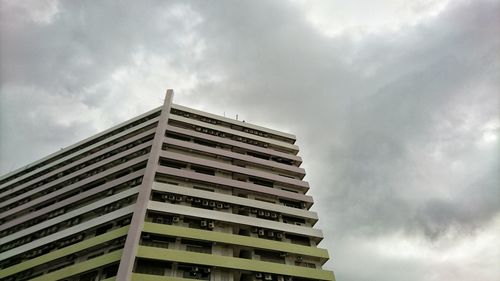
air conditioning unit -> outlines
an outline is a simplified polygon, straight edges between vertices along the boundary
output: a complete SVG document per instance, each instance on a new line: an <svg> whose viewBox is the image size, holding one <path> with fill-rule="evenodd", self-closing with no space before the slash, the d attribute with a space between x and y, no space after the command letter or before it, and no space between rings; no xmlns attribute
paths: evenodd
<svg viewBox="0 0 500 281"><path fill-rule="evenodd" d="M262 279L263 276L262 273L256 273L255 276L257 279Z"/></svg>
<svg viewBox="0 0 500 281"><path fill-rule="evenodd" d="M203 201L199 198L195 198L194 201L196 203L200 203Z"/></svg>
<svg viewBox="0 0 500 281"><path fill-rule="evenodd" d="M201 222L201 226L204 227L206 227L208 223L207 222L206 220L202 220Z"/></svg>
<svg viewBox="0 0 500 281"><path fill-rule="evenodd" d="M259 216L264 216L265 214L266 213L262 210L259 210L258 213Z"/></svg>
<svg viewBox="0 0 500 281"><path fill-rule="evenodd" d="M266 210L265 215L266 217L270 217L271 215L271 213L267 211Z"/></svg>
<svg viewBox="0 0 500 281"><path fill-rule="evenodd" d="M258 210L254 208L252 208L251 211L251 213L255 213L254 214L258 212Z"/></svg>
<svg viewBox="0 0 500 281"><path fill-rule="evenodd" d="M228 203L224 203L224 208L226 209L230 208L230 204Z"/></svg>
<svg viewBox="0 0 500 281"><path fill-rule="evenodd" d="M283 233L277 233L276 236L276 238L281 239L279 240L283 239Z"/></svg>
<svg viewBox="0 0 500 281"><path fill-rule="evenodd" d="M274 232L270 231L269 230L267 234L268 236L269 237L274 237Z"/></svg>
<svg viewBox="0 0 500 281"><path fill-rule="evenodd" d="M259 229L258 234L260 236L264 236L265 235L265 231L263 229Z"/></svg>
<svg viewBox="0 0 500 281"><path fill-rule="evenodd" d="M188 196L187 198L186 196L186 201L189 202L193 202L193 198Z"/></svg>
<svg viewBox="0 0 500 281"><path fill-rule="evenodd" d="M276 213L271 213L271 218L275 219L279 217L278 216Z"/></svg>
<svg viewBox="0 0 500 281"><path fill-rule="evenodd" d="M297 256L296 259L298 262L302 262L303 258L302 256Z"/></svg>
<svg viewBox="0 0 500 281"><path fill-rule="evenodd" d="M216 207L219 209L222 209L224 207L222 203L217 203Z"/></svg>
<svg viewBox="0 0 500 281"><path fill-rule="evenodd" d="M168 199L171 201L175 201L175 196L171 194L172 195L168 195Z"/></svg>
<svg viewBox="0 0 500 281"><path fill-rule="evenodd" d="M209 206L212 207L216 207L216 202L214 201L210 201Z"/></svg>
<svg viewBox="0 0 500 281"><path fill-rule="evenodd" d="M213 229L215 226L214 222L209 222L208 224L208 228L211 229Z"/></svg>
<svg viewBox="0 0 500 281"><path fill-rule="evenodd" d="M198 272L199 270L199 268L195 266L196 267L192 267L191 270L193 272Z"/></svg>
<svg viewBox="0 0 500 281"><path fill-rule="evenodd" d="M203 200L202 203L203 206L209 206L209 201L205 200Z"/></svg>
<svg viewBox="0 0 500 281"><path fill-rule="evenodd" d="M181 220L180 219L178 216L174 216L176 217L173 217L172 222L177 223Z"/></svg>
<svg viewBox="0 0 500 281"><path fill-rule="evenodd" d="M264 280L269 280L267 281L272 280L272 275L270 274L265 274L264 276Z"/></svg>
<svg viewBox="0 0 500 281"><path fill-rule="evenodd" d="M277 281L285 281L285 280L284 276L280 275L277 277Z"/></svg>
<svg viewBox="0 0 500 281"><path fill-rule="evenodd" d="M177 197L176 195L176 201L182 201L182 196L178 195Z"/></svg>

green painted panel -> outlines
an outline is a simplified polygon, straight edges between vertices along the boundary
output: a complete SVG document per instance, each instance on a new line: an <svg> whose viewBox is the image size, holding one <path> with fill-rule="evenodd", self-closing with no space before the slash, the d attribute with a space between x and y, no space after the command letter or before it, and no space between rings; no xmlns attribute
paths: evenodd
<svg viewBox="0 0 500 281"><path fill-rule="evenodd" d="M280 264L275 263L224 256L183 251L143 246L139 246L137 257L159 260L182 262L197 264L201 265L214 266L232 269L237 269L276 274L309 278L316 279L333 281L335 279L332 272L323 270Z"/></svg>
<svg viewBox="0 0 500 281"><path fill-rule="evenodd" d="M208 240L222 243L246 246L251 247L294 253L306 256L320 257L325 261L329 259L328 252L324 249L299 245L276 241L252 237L237 235L226 233L211 231L175 226L145 222L143 230L145 232L190 238L204 240Z"/></svg>
<svg viewBox="0 0 500 281"><path fill-rule="evenodd" d="M191 281L194 279L188 279L175 277L165 276L152 275L144 274L133 273L131 281Z"/></svg>
<svg viewBox="0 0 500 281"><path fill-rule="evenodd" d="M119 250L112 252L92 259L69 266L53 272L48 273L42 276L30 280L32 281L52 281L61 279L65 278L81 273L98 268L103 266L120 260L122 255L123 250Z"/></svg>
<svg viewBox="0 0 500 281"><path fill-rule="evenodd" d="M123 236L127 234L129 226L123 227L95 237L91 238L69 246L46 254L35 258L7 268L0 271L0 279L5 277L25 270L51 261L83 250L117 238Z"/></svg>

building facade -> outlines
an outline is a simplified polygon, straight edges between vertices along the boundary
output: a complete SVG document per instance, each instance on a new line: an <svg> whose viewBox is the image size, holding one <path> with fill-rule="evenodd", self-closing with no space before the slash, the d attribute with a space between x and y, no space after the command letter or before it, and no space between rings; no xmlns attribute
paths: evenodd
<svg viewBox="0 0 500 281"><path fill-rule="evenodd" d="M302 180L305 174L293 135L196 110L172 103L173 92L169 90L162 106L64 149L0 178L0 280L47 280L88 281L107 280L162 281L202 280L225 281L285 281L334 280L333 272L321 269L329 257L327 251L317 246L323 238L322 232L314 227L318 219L317 213L309 211L314 199L307 194L309 184Z"/></svg>

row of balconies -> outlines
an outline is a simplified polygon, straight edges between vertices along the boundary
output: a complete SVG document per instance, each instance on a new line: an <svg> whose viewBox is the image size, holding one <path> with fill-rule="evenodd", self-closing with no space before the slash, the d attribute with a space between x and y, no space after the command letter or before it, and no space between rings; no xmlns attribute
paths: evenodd
<svg viewBox="0 0 500 281"><path fill-rule="evenodd" d="M269 138L293 144L295 140L279 136L266 132L259 130L232 124L219 120L200 115L188 112L173 108L170 113L172 114L181 116L192 119L197 120L215 125L219 125L228 128L262 137Z"/></svg>
<svg viewBox="0 0 500 281"><path fill-rule="evenodd" d="M104 159L106 159L128 150L129 149L124 149L119 152L110 152L106 153L105 158L97 160L97 158L95 158L90 161L81 164L75 167L69 169L56 175L43 180L33 185L28 186L4 197L3 200L7 200L14 197L55 181L65 176L71 175ZM119 164L124 163L129 160L140 156L148 153L150 148L148 147L142 149L126 155L122 158L116 159L101 166L93 169L80 175L76 175L74 178L64 181L70 184L74 183L83 179L99 173ZM53 191L55 187L53 187L42 191L38 194L44 195ZM15 203L8 206L17 206L17 202ZM139 145L143 143L143 141L140 141ZM134 143L131 148L136 146ZM23 199L21 202L25 203ZM0 211L4 209L3 207Z"/></svg>
<svg viewBox="0 0 500 281"><path fill-rule="evenodd" d="M104 225L94 227L89 229L61 239L34 249L23 253L5 260L0 263L0 269L9 267L27 260L32 259L59 249L64 248L82 241L105 233L130 224L131 216L127 216L120 219L108 223ZM110 245L116 249L117 243L123 245L125 237L114 240ZM32 239L27 239L26 242ZM120 240L120 243L116 242Z"/></svg>
<svg viewBox="0 0 500 281"><path fill-rule="evenodd" d="M150 147L147 147L124 156L123 157L107 163L101 166L88 171L81 174L77 175L53 186L39 192L35 193L28 197L22 199L6 206L0 209L0 213L1 212L8 210L27 203L37 198L53 192L62 188L76 183L85 179L101 173L114 167L149 153ZM23 192L23 194L27 192Z"/></svg>
<svg viewBox="0 0 500 281"><path fill-rule="evenodd" d="M46 263L15 274L3 280L22 281L31 279L45 274L51 272L91 259L106 253L110 253L119 249L122 249L125 242L125 236L99 245L80 251L59 259L50 261ZM64 245L60 243L54 243L21 256L20 259L24 260L28 260L41 255L45 254L49 252L69 245L69 244ZM117 264L114 266L107 266L97 270L95 277L107 278L115 276L118 268ZM72 244L82 241L84 234L79 234L70 240ZM99 279L79 279L84 276L81 276L74 280L101 280ZM87 272L84 275L89 275Z"/></svg>
<svg viewBox="0 0 500 281"><path fill-rule="evenodd" d="M100 200L107 197L124 190L136 186L142 182L142 177L128 181L117 186L113 187L87 198L81 200L73 204L68 205L60 209L55 210L47 214L34 218L30 220L7 229L0 232L0 238L11 234L21 230L40 223L44 221L48 220L84 206ZM82 188L72 195L76 195L79 191L83 193L83 189ZM113 210L110 206L105 212L109 212ZM51 204L49 201L47 207Z"/></svg>
<svg viewBox="0 0 500 281"><path fill-rule="evenodd" d="M161 113L159 111L133 122L125 126L116 129L106 134L88 141L74 148L59 154L33 166L27 168L13 175L3 179L0 182L2 184L13 180L37 169L39 169L63 157L71 154L118 134L156 117ZM9 190L19 185L41 176L57 169L63 167L106 148L130 138L136 135L156 127L156 122L147 126L134 131L124 136L114 139L88 151L73 157L44 170L23 179L3 188L2 192Z"/></svg>
<svg viewBox="0 0 500 281"><path fill-rule="evenodd" d="M160 158L160 166L168 167L183 170L192 171L203 174L237 180L243 182L250 182L253 184L267 187L272 188L277 188L296 193L302 193L305 191L302 191L303 187L288 186L287 184L259 177L223 170L201 165L164 158Z"/></svg>
<svg viewBox="0 0 500 281"><path fill-rule="evenodd" d="M152 195L152 201L167 202L184 205L212 210L222 211L236 214L264 219L297 225L310 226L305 219L282 214L278 212L250 207L247 206L234 204L201 198L199 197L185 196L178 194L170 194L154 191Z"/></svg>
<svg viewBox="0 0 500 281"><path fill-rule="evenodd" d="M232 225L229 223L208 219L184 216L173 214L162 214L151 212L149 212L146 220L154 223L172 225L221 232L233 232L238 235L261 238L269 240L274 240L303 245L310 246L311 242L308 237L285 233L285 232L256 226Z"/></svg>
<svg viewBox="0 0 500 281"><path fill-rule="evenodd" d="M129 188L139 185L142 181L142 176L120 183L118 179L143 168L145 164L139 165L125 169L126 173L119 171L100 179L91 182L80 187L61 194L57 196L51 197L41 203L35 205L26 209L22 209L8 216L1 220L2 224L20 217L34 212L38 213L42 210L55 204L66 200L84 192L87 192L105 184L116 180L118 181L117 185L106 190L68 205L58 210L55 210L47 214L47 218L43 215L30 219L21 229L38 223L47 219L53 218L80 207L84 205L89 204L107 196L117 193ZM12 228L5 229L9 234L15 232ZM3 231L0 237L5 236Z"/></svg>
<svg viewBox="0 0 500 281"><path fill-rule="evenodd" d="M242 160L205 152L203 152L183 147L164 144L162 149L165 151L179 153L188 156L194 156L201 159L205 159L214 161L225 164L231 164L235 166L241 167L257 171L262 172L270 173L271 174L298 180L302 179L303 175L297 174L296 172L292 172L282 169L276 168L272 166L266 166L253 162Z"/></svg>
<svg viewBox="0 0 500 281"><path fill-rule="evenodd" d="M230 195L247 198L253 199L269 203L280 205L297 209L306 209L307 207L306 203L302 202L296 201L280 198L274 198L272 197L264 199L252 194L249 194L247 191L239 190L236 188L228 188L221 186L217 186L206 183L200 183L191 181L182 181L178 179L172 178L165 175L157 174L154 181L174 185L178 185L212 192ZM171 201L170 199L167 200Z"/></svg>
<svg viewBox="0 0 500 281"><path fill-rule="evenodd" d="M266 160L270 160L282 164L293 166L298 166L301 162L301 158L295 155L274 150L269 150L262 147L249 146L242 144L243 145L238 145L229 140L229 138L217 138L219 137L214 135L205 137L195 136L197 135L192 133L196 131L189 126L186 130L181 127L169 126L164 136L181 141L189 142L213 148L218 148L235 152Z"/></svg>
<svg viewBox="0 0 500 281"><path fill-rule="evenodd" d="M23 245L30 242L74 226L119 209L125 206L132 204L135 200L135 195L134 195L93 210L89 212L81 214L77 216L72 218L53 225L38 231L33 232L30 234L23 237L18 238L10 242L4 244L0 246L0 253Z"/></svg>
<svg viewBox="0 0 500 281"><path fill-rule="evenodd" d="M47 178L35 184L29 186L10 195L5 197L5 200L15 196L34 189L38 187L42 186L58 179L62 177L78 171L95 163L99 162L117 154L132 148L135 146L139 145L144 142L151 140L149 139L144 139L134 142L135 143L130 143L121 147L104 154L98 157L93 158L86 162L60 172L53 176ZM104 170L102 167L101 169L95 170L91 174L91 175L95 174ZM42 192L43 195L47 192Z"/></svg>

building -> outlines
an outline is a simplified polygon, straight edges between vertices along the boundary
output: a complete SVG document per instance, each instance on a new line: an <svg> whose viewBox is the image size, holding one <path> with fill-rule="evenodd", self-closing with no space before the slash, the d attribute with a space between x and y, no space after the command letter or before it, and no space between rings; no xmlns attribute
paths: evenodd
<svg viewBox="0 0 500 281"><path fill-rule="evenodd" d="M196 110L172 103L173 92L169 90L162 106L64 149L0 178L0 280L83 280L87 281L108 280L165 281L199 280L238 281L334 280L333 272L321 269L329 257L326 250L316 247L323 237L321 231L313 228L319 217L309 209L313 203L311 196L306 195L310 185L302 180L305 175L293 135Z"/></svg>

